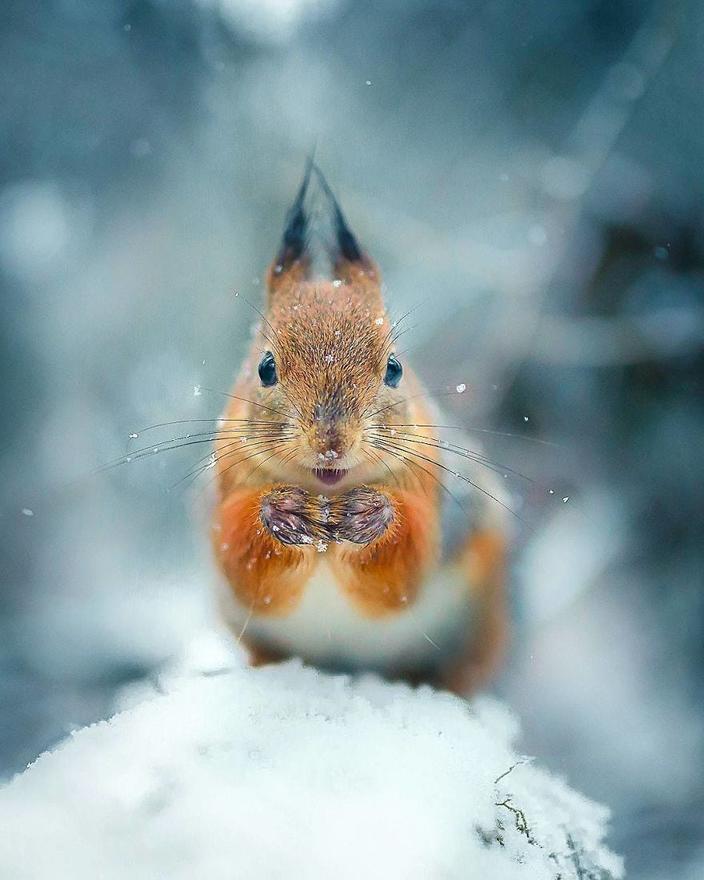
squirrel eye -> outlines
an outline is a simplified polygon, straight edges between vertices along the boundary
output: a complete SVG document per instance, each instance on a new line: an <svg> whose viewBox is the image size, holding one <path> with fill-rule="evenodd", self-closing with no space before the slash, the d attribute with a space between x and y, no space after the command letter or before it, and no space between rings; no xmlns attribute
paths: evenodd
<svg viewBox="0 0 704 880"><path fill-rule="evenodd" d="M397 387L401 379L403 372L402 366L394 354L390 354L388 359L386 371L384 379L384 383L388 386L393 388Z"/></svg>
<svg viewBox="0 0 704 880"><path fill-rule="evenodd" d="M278 380L275 361L273 354L268 350L263 356L258 367L258 372L261 382L264 387L270 387L276 384Z"/></svg>

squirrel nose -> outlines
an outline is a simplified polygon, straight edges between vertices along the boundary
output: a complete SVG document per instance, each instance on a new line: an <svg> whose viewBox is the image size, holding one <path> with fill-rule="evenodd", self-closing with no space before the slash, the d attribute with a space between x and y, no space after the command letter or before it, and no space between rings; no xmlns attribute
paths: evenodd
<svg viewBox="0 0 704 880"><path fill-rule="evenodd" d="M319 405L315 407L314 418L314 445L320 461L330 465L347 451L349 444L346 434L344 419L340 413L331 411L332 408Z"/></svg>
<svg viewBox="0 0 704 880"><path fill-rule="evenodd" d="M340 425L335 423L324 423L318 425L315 432L315 445L318 452L318 458L323 458L332 462L344 453L346 445Z"/></svg>

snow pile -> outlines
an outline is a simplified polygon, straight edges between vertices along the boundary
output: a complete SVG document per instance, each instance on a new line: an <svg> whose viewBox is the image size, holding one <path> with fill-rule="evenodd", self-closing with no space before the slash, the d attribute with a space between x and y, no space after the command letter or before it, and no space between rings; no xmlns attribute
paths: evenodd
<svg viewBox="0 0 704 880"><path fill-rule="evenodd" d="M161 880L293 878L358 878L522 880L605 880L622 876L620 861L601 844L608 813L511 751L516 724L501 705L485 700L472 707L451 695L366 679L327 676L293 661L277 667L228 669L216 675L182 675L169 683L168 690L104 722L78 732L54 752L45 754L0 791L0 876L18 880L69 877L73 880Z"/></svg>

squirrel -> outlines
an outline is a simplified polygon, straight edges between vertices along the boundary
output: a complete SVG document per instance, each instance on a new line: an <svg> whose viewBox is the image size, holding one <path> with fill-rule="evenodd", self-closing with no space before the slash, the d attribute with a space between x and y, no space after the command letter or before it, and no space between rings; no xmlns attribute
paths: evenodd
<svg viewBox="0 0 704 880"><path fill-rule="evenodd" d="M215 559L223 576L218 603L226 621L248 651L253 666L296 656L322 669L377 672L388 678L427 682L465 695L486 684L502 660L508 633L506 578L507 532L499 487L481 469L481 453L442 440L438 415L421 383L396 348L397 330L384 305L380 270L356 239L320 168L309 158L301 185L286 218L281 246L266 275L267 302L250 351L219 422L215 450L217 496L211 531ZM308 199L315 188L324 202L331 234L325 243L326 273L317 272ZM469 509L442 482L448 471L463 482ZM465 470L445 462L455 452Z"/></svg>

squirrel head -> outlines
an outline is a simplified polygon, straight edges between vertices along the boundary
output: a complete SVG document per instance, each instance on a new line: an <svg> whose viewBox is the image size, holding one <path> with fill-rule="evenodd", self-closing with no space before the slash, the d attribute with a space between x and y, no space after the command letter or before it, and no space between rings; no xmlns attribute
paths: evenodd
<svg viewBox="0 0 704 880"><path fill-rule="evenodd" d="M248 394L254 406L250 407L250 417L279 423L285 439L266 467L283 479L285 474L315 488L335 486L343 489L350 484L382 478L401 463L388 453L380 453L374 435L394 424L407 425L414 413L407 399L417 391L416 382L396 353L394 328L384 305L379 270L351 232L340 207L318 167L309 161L300 189L287 216L281 246L267 274L267 305L249 364ZM314 271L310 214L306 207L314 174L324 203L331 230L325 248L328 265L327 277Z"/></svg>

